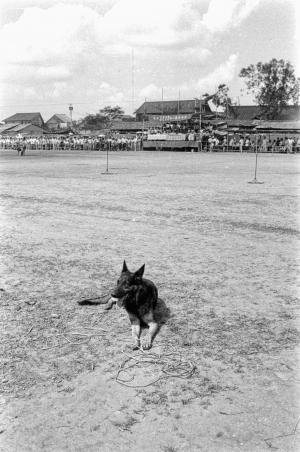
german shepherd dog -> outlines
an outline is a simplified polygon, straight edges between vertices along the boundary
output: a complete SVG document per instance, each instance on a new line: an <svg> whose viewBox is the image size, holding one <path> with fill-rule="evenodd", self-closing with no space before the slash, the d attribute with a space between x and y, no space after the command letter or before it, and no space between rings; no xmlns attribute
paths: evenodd
<svg viewBox="0 0 300 452"><path fill-rule="evenodd" d="M133 349L137 349L141 346L146 350L151 348L153 340L158 330L158 324L155 320L154 315L154 310L156 306L158 298L158 290L153 282L143 277L145 265L133 273L128 270L126 262L124 260L122 272L112 293L110 303L116 301L117 305L124 308L128 314L132 329L132 335L134 342ZM147 325L149 328L148 334L140 342L141 327Z"/></svg>

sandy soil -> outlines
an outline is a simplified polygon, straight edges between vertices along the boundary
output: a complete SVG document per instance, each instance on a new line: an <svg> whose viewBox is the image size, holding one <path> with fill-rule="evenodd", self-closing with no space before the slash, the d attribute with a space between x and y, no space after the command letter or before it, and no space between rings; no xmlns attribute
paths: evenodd
<svg viewBox="0 0 300 452"><path fill-rule="evenodd" d="M110 174L105 174L106 156L98 152L57 153L32 151L22 158L11 151L0 151L1 193L1 349L0 450L4 452L75 451L173 452L186 451L294 451L299 450L299 330L299 291L297 284L298 243L300 234L297 199L300 157L295 155L259 155L258 179L265 184L247 184L254 177L254 156L249 154L145 153L115 153L110 156ZM77 299L109 293L121 269L124 257L132 271L146 263L145 276L153 280L159 288L162 327L150 352L131 351L130 325L125 312L116 308L105 312L102 306L78 306ZM135 365L121 375L130 387L122 385L116 380L120 366L133 355ZM145 363L146 354L151 363Z"/></svg>

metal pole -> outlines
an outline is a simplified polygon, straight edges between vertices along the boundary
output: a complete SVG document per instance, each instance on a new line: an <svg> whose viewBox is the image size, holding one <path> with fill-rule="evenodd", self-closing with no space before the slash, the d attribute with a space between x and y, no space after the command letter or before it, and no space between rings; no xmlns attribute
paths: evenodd
<svg viewBox="0 0 300 452"><path fill-rule="evenodd" d="M256 156L255 167L255 171L254 180L257 181L256 177L257 173L257 166L258 154L256 151Z"/></svg>
<svg viewBox="0 0 300 452"><path fill-rule="evenodd" d="M227 145L226 147L228 153L229 150L229 141L228 124L228 97L226 94L226 121L227 137Z"/></svg>
<svg viewBox="0 0 300 452"><path fill-rule="evenodd" d="M144 138L144 127L145 115L146 105L145 105L147 97L146 99L146 96L144 102L143 117L142 129L143 135L142 135Z"/></svg>
<svg viewBox="0 0 300 452"><path fill-rule="evenodd" d="M164 100L164 90L162 87L162 101L161 116L162 114L161 121L161 133L163 130L163 120L164 108L163 104Z"/></svg>
<svg viewBox="0 0 300 452"><path fill-rule="evenodd" d="M255 140L255 148L256 152L255 161L255 170L254 179L247 183L254 184L262 184L265 182L261 182L257 180L257 175L258 157L258 146L257 133L256 131Z"/></svg>
<svg viewBox="0 0 300 452"><path fill-rule="evenodd" d="M110 172L109 171L108 167L108 163L109 151L108 153L111 143L109 140L107 148L107 152L106 167L106 173Z"/></svg>
<svg viewBox="0 0 300 452"><path fill-rule="evenodd" d="M257 133L256 136L256 153L255 166L255 170L254 181L258 180L256 179L257 173L257 169L258 153L258 148L257 137Z"/></svg>
<svg viewBox="0 0 300 452"><path fill-rule="evenodd" d="M202 138L201 134L202 118L202 110L201 99L199 99L200 106L199 113L199 132L200 148L200 152L202 152Z"/></svg>

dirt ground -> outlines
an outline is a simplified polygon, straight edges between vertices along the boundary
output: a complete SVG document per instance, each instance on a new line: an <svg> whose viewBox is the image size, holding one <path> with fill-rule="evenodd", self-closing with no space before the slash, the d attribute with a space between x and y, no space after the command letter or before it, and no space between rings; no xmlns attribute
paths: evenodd
<svg viewBox="0 0 300 452"><path fill-rule="evenodd" d="M4 452L76 451L109 452L250 451L299 451L300 426L299 388L300 384L299 341L299 292L297 274L300 234L297 197L300 181L300 155L260 155L257 178L265 184L247 184L253 179L255 156L250 154L153 153L113 153L109 159L109 174L105 174L107 156L99 152L58 153L31 151L19 158L15 152L1 150L0 154L1 220L1 339L0 450ZM157 283L160 299L158 316L163 324L150 352L132 351L130 326L126 313L118 307L106 312L102 306L79 306L76 301L86 297L109 294L120 272L124 258L132 271L146 263L145 276Z"/></svg>

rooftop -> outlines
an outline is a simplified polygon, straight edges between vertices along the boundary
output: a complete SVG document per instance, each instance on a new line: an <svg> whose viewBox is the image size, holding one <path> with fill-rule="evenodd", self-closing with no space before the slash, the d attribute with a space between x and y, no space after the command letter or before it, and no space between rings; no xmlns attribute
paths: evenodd
<svg viewBox="0 0 300 452"><path fill-rule="evenodd" d="M264 115L263 109L259 106L255 105L249 106L230 106L228 110L229 118L237 119L242 120L247 120L262 119ZM280 120L296 120L300 119L300 107L292 105L284 107L280 115L275 119Z"/></svg>
<svg viewBox="0 0 300 452"><path fill-rule="evenodd" d="M65 123L69 123L71 122L71 118L68 115L64 114L55 114L46 122L48 122L54 119L59 120L57 121Z"/></svg>
<svg viewBox="0 0 300 452"><path fill-rule="evenodd" d="M135 114L163 114L167 115L174 114L195 113L197 107L199 107L199 101L193 100L187 100L157 101L145 102L136 110ZM201 103L207 105L207 108L210 109L206 101L202 101Z"/></svg>
<svg viewBox="0 0 300 452"><path fill-rule="evenodd" d="M40 113L38 112L35 112L31 113L17 113L3 120L3 121L7 122L26 121L31 121L39 117L43 120L43 119Z"/></svg>

